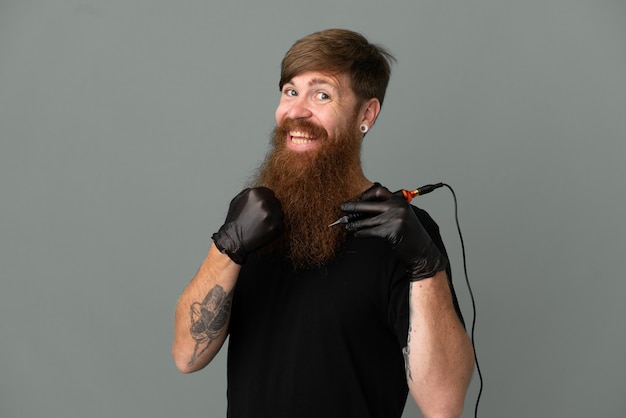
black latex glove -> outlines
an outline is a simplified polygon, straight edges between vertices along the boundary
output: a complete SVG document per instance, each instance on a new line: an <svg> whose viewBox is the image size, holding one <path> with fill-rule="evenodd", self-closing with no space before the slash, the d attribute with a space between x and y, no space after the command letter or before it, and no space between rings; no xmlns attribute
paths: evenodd
<svg viewBox="0 0 626 418"><path fill-rule="evenodd" d="M280 203L272 190L263 187L245 189L231 201L228 213L224 225L211 236L216 246L221 252L226 254L237 264L244 264L247 256L252 252L264 246L276 238L284 231L285 227L283 220L284 216Z"/></svg>
<svg viewBox="0 0 626 418"><path fill-rule="evenodd" d="M434 276L436 272L447 269L448 259L437 249L430 237L419 221L415 213L406 200L399 194L392 193L385 187L376 185L364 193L358 201L346 202L341 205L341 210L349 215L354 213L353 220L349 221L346 226L348 230L353 232L355 237L368 237L381 238L389 242L393 249L404 262L409 266L410 280L414 281Z"/></svg>

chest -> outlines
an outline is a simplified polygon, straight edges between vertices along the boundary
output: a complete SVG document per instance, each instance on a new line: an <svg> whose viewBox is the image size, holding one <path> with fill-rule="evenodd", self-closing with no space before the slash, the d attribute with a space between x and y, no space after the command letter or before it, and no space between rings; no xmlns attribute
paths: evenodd
<svg viewBox="0 0 626 418"><path fill-rule="evenodd" d="M336 261L322 268L295 271L287 264L269 260L253 263L243 269L238 282L233 303L232 328L236 331L238 326L247 327L252 323L259 329L265 329L268 334L280 333L282 329L292 335L299 333L306 335L310 332L320 333L331 332L368 333L374 328L388 328L390 296L395 278L399 273L399 267L394 255L385 244L374 240L353 240L347 244L346 249Z"/></svg>

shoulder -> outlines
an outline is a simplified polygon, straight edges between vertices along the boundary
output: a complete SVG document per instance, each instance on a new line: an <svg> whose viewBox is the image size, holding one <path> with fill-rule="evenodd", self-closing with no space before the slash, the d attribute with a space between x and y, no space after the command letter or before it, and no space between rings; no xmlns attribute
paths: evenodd
<svg viewBox="0 0 626 418"><path fill-rule="evenodd" d="M430 215L427 211L416 206L410 205L417 217L420 222L428 232L433 231L439 231L439 226Z"/></svg>

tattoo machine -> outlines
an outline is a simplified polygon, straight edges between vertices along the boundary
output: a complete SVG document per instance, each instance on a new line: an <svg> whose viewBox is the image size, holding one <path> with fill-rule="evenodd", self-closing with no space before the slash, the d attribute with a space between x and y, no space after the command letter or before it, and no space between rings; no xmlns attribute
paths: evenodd
<svg viewBox="0 0 626 418"><path fill-rule="evenodd" d="M434 184L430 184L422 186L416 189L410 191L405 189L401 189L393 193L393 195L399 196L404 198L407 202L411 202L413 198L429 193L441 187L443 187L444 183L438 183ZM329 225L329 227L341 224L346 224L350 222L359 218L361 214L355 213L351 214L345 215L338 219L334 222Z"/></svg>

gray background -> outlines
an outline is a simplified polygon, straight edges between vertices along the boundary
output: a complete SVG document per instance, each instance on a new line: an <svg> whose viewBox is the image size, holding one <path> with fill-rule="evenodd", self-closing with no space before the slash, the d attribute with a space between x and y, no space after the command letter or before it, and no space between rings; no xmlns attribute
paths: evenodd
<svg viewBox="0 0 626 418"><path fill-rule="evenodd" d="M624 259L626 255L624 211L626 108L626 2L619 0L344 1L284 1L48 0L0 0L0 416L9 418L54 417L225 417L225 353L206 369L189 377L178 372L169 356L175 300L196 271L209 246L210 234L221 225L228 203L266 151L278 94L278 72L281 56L297 38L322 28L350 27L389 48L398 58L383 111L364 146L364 166L370 178L400 189L443 180L455 187L468 258L468 269L478 305L476 343L486 383L480 410L482 417L623 417L626 413L626 352ZM465 317L472 318L450 192L443 189L416 201L438 220L449 250ZM463 417L471 417L479 383L474 378ZM420 416L410 399L405 416Z"/></svg>

